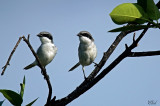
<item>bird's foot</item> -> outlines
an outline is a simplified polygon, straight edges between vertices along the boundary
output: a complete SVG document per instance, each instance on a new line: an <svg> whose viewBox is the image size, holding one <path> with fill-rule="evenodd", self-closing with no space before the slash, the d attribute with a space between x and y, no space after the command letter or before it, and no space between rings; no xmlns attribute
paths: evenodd
<svg viewBox="0 0 160 106"><path fill-rule="evenodd" d="M99 67L99 64L98 64L94 62L93 62L95 67Z"/></svg>

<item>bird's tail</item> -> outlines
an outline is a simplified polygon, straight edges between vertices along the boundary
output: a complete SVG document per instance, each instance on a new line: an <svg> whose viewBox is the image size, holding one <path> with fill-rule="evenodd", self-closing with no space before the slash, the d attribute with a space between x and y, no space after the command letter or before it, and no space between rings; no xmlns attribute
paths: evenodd
<svg viewBox="0 0 160 106"><path fill-rule="evenodd" d="M33 63L25 67L24 69L27 70L37 65L33 62Z"/></svg>
<svg viewBox="0 0 160 106"><path fill-rule="evenodd" d="M75 66L74 66L68 71L72 71L80 65L79 61Z"/></svg>

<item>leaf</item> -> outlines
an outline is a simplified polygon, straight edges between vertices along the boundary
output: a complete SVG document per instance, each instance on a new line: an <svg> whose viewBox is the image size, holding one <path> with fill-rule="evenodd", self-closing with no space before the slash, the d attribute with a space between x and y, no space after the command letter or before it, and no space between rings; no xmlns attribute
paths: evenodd
<svg viewBox="0 0 160 106"><path fill-rule="evenodd" d="M39 98L36 98L36 99L32 101L32 102L26 105L27 106L32 106L32 104Z"/></svg>
<svg viewBox="0 0 160 106"><path fill-rule="evenodd" d="M145 25L132 25L128 26L129 25L121 27L114 29L113 29L108 32L115 32L128 31L135 31L147 28L149 26Z"/></svg>
<svg viewBox="0 0 160 106"><path fill-rule="evenodd" d="M144 10L146 13L147 9L147 0L137 0L137 4L141 6Z"/></svg>
<svg viewBox="0 0 160 106"><path fill-rule="evenodd" d="M148 19L147 15L144 11L142 7L135 3L123 3L125 4L121 4L119 5L115 8L113 10L110 14L110 16L114 23L118 24L133 23L137 23L142 24L148 21Z"/></svg>
<svg viewBox="0 0 160 106"><path fill-rule="evenodd" d="M1 101L0 102L0 106L2 106L2 105L5 100Z"/></svg>
<svg viewBox="0 0 160 106"><path fill-rule="evenodd" d="M25 77L24 75L23 81L24 82L20 84L21 88L20 95L23 99L24 90L25 88Z"/></svg>
<svg viewBox="0 0 160 106"><path fill-rule="evenodd" d="M160 17L160 13L157 6L155 4L153 0L137 0L138 4L144 9L148 16L151 20L158 20Z"/></svg>
<svg viewBox="0 0 160 106"><path fill-rule="evenodd" d="M160 13L157 6L155 4L153 0L145 0L147 1L147 5L146 12L147 13L149 18L153 20L158 20L160 17Z"/></svg>
<svg viewBox="0 0 160 106"><path fill-rule="evenodd" d="M3 95L12 105L19 106L21 105L23 100L22 100L21 96L17 93L13 91L4 89L0 89L0 91Z"/></svg>

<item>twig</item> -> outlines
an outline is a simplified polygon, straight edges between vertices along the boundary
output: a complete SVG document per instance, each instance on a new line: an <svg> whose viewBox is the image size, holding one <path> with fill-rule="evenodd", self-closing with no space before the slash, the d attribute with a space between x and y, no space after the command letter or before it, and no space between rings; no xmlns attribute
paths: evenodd
<svg viewBox="0 0 160 106"><path fill-rule="evenodd" d="M41 69L41 71L48 85L49 91L47 101L46 106L50 106L49 105L51 99L52 93L52 88L49 77L47 74L46 69L41 63L36 53L32 47L29 41L29 34L26 40L25 36L22 37L23 39L26 43L35 57L38 63L38 65Z"/></svg>
<svg viewBox="0 0 160 106"><path fill-rule="evenodd" d="M8 65L11 65L9 63L11 59L11 58L19 44L22 38L23 37L19 37L19 39L16 44L11 53L4 67L2 67L3 71L2 71L1 75L3 75Z"/></svg>
<svg viewBox="0 0 160 106"><path fill-rule="evenodd" d="M146 52L132 52L127 56L130 57L140 57L149 56L153 56L160 55L160 51L148 51Z"/></svg>

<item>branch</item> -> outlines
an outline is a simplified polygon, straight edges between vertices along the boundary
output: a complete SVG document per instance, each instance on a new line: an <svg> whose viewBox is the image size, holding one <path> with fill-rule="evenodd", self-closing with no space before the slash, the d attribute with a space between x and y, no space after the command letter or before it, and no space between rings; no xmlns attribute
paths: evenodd
<svg viewBox="0 0 160 106"><path fill-rule="evenodd" d="M100 70L104 65L110 56L118 45L123 38L129 33L132 33L128 31L129 32L125 31L127 32L122 32L117 36L115 40L110 47L104 54L101 60L97 66L87 78L87 80L86 80L79 85L74 91L67 96L59 100L52 99L50 105L64 106L65 105L69 103L73 100L75 99L88 90L89 89L85 89L89 86L88 84L98 73Z"/></svg>
<svg viewBox="0 0 160 106"><path fill-rule="evenodd" d="M135 34L133 37L133 43L128 47L126 44L126 50L116 59L106 68L96 77L90 80L88 79L83 82L72 92L67 96L61 99L57 100L53 102L52 101L51 99L51 104L49 105L62 106L63 106L69 103L80 96L81 95L92 87L106 75L116 66L126 57L131 53L131 50L135 48L140 40L141 40L144 35L148 29L148 28L144 29L143 31L137 39L135 41ZM114 43L110 46L114 48L112 49L115 49L114 46L114 44L116 44L115 46L117 46L121 40L125 35L124 33L124 36L120 35L119 36L123 37L120 39L117 38ZM103 66L104 65L106 60L104 59L108 59L108 58L105 53L104 55L101 61L102 61L102 63ZM99 64L97 65L99 66L95 68L99 68L98 67L102 68L99 65L101 65L101 64ZM107 51L111 51L112 54L113 50L109 50ZM110 52L106 52L109 53L110 56ZM150 25L149 23L148 25Z"/></svg>
<svg viewBox="0 0 160 106"><path fill-rule="evenodd" d="M38 65L41 69L41 71L43 75L45 80L46 80L47 84L48 84L49 92L47 100L46 106L48 106L51 99L52 93L52 88L49 77L47 74L45 67L42 65L36 53L32 47L29 41L29 34L27 40L24 35L22 38L23 38L23 39L26 43L35 57L38 63Z"/></svg>
<svg viewBox="0 0 160 106"><path fill-rule="evenodd" d="M94 82L94 84L98 82L100 80L106 75L116 66L125 58L129 56L131 52L131 50L135 48L135 46L136 48L139 41L140 41L145 34L147 32L148 28L145 28L140 35L136 40L133 40L133 43L128 47L126 44L126 50L117 58L106 68L97 76L93 82ZM149 26L150 24L151 23L146 24ZM133 38L135 36L134 34Z"/></svg>
<svg viewBox="0 0 160 106"><path fill-rule="evenodd" d="M140 57L149 56L153 56L160 55L160 51L147 51L145 52L132 52L127 56L130 57Z"/></svg>
<svg viewBox="0 0 160 106"><path fill-rule="evenodd" d="M3 71L2 71L1 75L3 75L8 65L11 65L9 63L11 59L11 58L13 55L20 42L22 38L23 37L19 37L19 39L16 44L11 53L5 65L5 66L2 67Z"/></svg>
<svg viewBox="0 0 160 106"><path fill-rule="evenodd" d="M114 42L113 42L109 48L104 54L101 60L97 66L88 77L87 80L92 80L98 73L104 65L109 58L110 56L114 51L122 39L128 34L134 32L132 31L124 31L120 33L116 38ZM129 23L128 25L130 25Z"/></svg>

